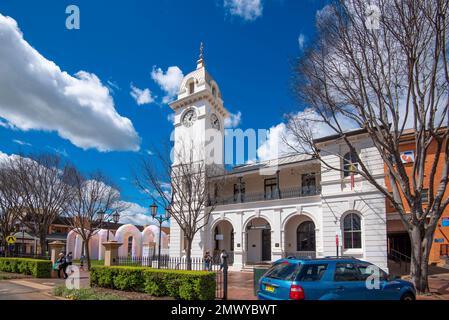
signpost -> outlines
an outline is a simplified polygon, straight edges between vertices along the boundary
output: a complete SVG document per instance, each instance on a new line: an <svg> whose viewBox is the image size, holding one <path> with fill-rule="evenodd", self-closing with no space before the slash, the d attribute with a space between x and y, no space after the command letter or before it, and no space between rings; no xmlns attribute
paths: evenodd
<svg viewBox="0 0 449 320"><path fill-rule="evenodd" d="M15 236L13 235L8 236L6 237L6 241L9 245L13 245L15 244L17 240Z"/></svg>
<svg viewBox="0 0 449 320"><path fill-rule="evenodd" d="M449 227L449 218L442 218L442 227Z"/></svg>
<svg viewBox="0 0 449 320"><path fill-rule="evenodd" d="M336 245L336 256L339 257L339 253L340 241L342 235L341 234L341 229L338 229L336 232L336 239L335 237Z"/></svg>

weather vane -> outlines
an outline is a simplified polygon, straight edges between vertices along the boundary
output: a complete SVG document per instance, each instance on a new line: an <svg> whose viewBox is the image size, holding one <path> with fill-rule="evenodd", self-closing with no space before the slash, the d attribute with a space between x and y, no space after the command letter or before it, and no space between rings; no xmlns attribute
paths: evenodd
<svg viewBox="0 0 449 320"><path fill-rule="evenodd" d="M200 52L199 59L202 60L203 58L204 45L202 41L201 43L200 46Z"/></svg>

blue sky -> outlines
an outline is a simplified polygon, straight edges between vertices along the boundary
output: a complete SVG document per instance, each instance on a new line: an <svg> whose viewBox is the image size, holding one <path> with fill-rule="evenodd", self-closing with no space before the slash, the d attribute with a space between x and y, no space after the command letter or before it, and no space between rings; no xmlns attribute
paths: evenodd
<svg viewBox="0 0 449 320"><path fill-rule="evenodd" d="M291 67L293 62L313 39L316 12L324 7L326 0L262 0L120 1L54 1L2 0L0 4L0 18L8 16L15 20L25 40L36 52L20 47L11 46L0 48L0 78L4 89L10 85L14 90L0 90L0 152L7 154L19 153L58 152L86 172L102 169L121 189L123 200L135 203L135 215L146 214L144 210L150 203L132 184L131 167L139 155L168 140L172 129L169 119L170 109L164 102L173 90L173 86L182 71L184 75L195 69L200 42L204 41L206 67L219 84L225 105L230 112L241 117L235 121L239 128L273 128L282 123L284 113L301 109L290 92ZM45 83L45 72L35 66L31 72L24 57L42 57L35 61L52 61L56 66L48 67L61 81ZM76 4L80 10L80 30L68 30L65 26L66 6ZM82 97L101 96L92 98L92 115L73 110L83 102ZM51 90L60 90L66 83L73 84L72 96L67 101ZM131 86L142 90L141 105L131 94ZM35 94L26 99L28 90L35 90ZM97 114L95 107L110 111ZM75 81L76 77L85 79L81 84ZM43 78L37 87L33 82ZM26 104L28 110L19 110ZM10 23L9 32L15 29ZM86 73L76 76L80 70ZM17 55L14 50L23 50ZM28 77L26 82L21 76ZM42 98L47 104L40 103Z"/></svg>

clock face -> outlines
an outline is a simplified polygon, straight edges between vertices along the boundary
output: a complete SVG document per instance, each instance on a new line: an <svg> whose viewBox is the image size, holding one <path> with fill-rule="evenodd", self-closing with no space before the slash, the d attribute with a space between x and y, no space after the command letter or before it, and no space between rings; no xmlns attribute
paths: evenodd
<svg viewBox="0 0 449 320"><path fill-rule="evenodd" d="M215 114L212 114L210 118L212 128L219 130L220 130L220 122L218 118Z"/></svg>
<svg viewBox="0 0 449 320"><path fill-rule="evenodd" d="M196 114L195 110L191 109L192 110L188 110L184 115L182 119L182 122L185 127L190 127L193 125L197 118L197 114Z"/></svg>

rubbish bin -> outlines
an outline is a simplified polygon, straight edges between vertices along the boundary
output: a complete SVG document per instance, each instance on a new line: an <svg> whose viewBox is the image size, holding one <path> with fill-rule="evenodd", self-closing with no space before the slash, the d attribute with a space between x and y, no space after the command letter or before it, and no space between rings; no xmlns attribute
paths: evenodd
<svg viewBox="0 0 449 320"><path fill-rule="evenodd" d="M261 277L265 274L270 267L271 266L255 266L253 270L253 275L254 293L255 297L259 288L259 281Z"/></svg>

